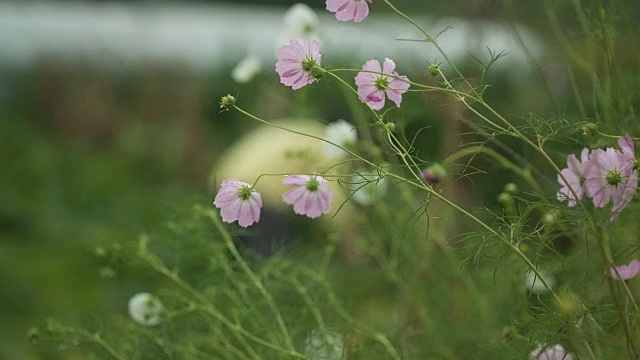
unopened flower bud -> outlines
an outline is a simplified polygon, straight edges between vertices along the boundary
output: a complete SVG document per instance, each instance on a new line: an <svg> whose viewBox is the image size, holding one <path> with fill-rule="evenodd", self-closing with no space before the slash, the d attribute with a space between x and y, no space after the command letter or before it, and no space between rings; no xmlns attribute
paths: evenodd
<svg viewBox="0 0 640 360"><path fill-rule="evenodd" d="M549 211L544 214L542 219L545 224L550 225L556 222L558 213L554 210L550 210L552 211Z"/></svg>
<svg viewBox="0 0 640 360"><path fill-rule="evenodd" d="M422 175L425 179L428 184L433 185L437 183L443 179L447 176L447 172L445 168L441 165L437 163L427 168L422 171Z"/></svg>
<svg viewBox="0 0 640 360"><path fill-rule="evenodd" d="M100 270L100 274L101 278L106 279L112 279L116 277L116 271L111 267L104 267Z"/></svg>
<svg viewBox="0 0 640 360"><path fill-rule="evenodd" d="M429 65L428 70L430 74L431 75L435 77L436 76L439 74L439 65L434 63Z"/></svg>
<svg viewBox="0 0 640 360"><path fill-rule="evenodd" d="M508 203L512 201L513 200L512 196L509 193L503 192L499 194L497 198L498 202L503 203Z"/></svg>
<svg viewBox="0 0 640 360"><path fill-rule="evenodd" d="M156 297L146 292L142 292L134 295L128 302L128 312L133 321L144 326L151 327L159 325L162 321L163 306L160 300Z"/></svg>
<svg viewBox="0 0 640 360"><path fill-rule="evenodd" d="M234 106L235 106L236 101L235 97L229 94L227 96L223 96L220 101L220 107L223 111L227 111Z"/></svg>
<svg viewBox="0 0 640 360"><path fill-rule="evenodd" d="M107 255L107 251L105 248L101 247L98 247L94 249L95 255L98 257L106 257Z"/></svg>
<svg viewBox="0 0 640 360"><path fill-rule="evenodd" d="M592 136L597 134L597 126L593 123L588 123L584 125L581 128L583 135L587 135Z"/></svg>
<svg viewBox="0 0 640 360"><path fill-rule="evenodd" d="M391 122L387 122L385 125L387 129L391 132L394 132L396 127L395 123Z"/></svg>
<svg viewBox="0 0 640 360"><path fill-rule="evenodd" d="M581 305L579 299L573 293L569 292L564 292L559 295L559 299L557 302L557 306L560 314L570 316L574 315L581 309Z"/></svg>
<svg viewBox="0 0 640 360"><path fill-rule="evenodd" d="M505 185L504 190L504 191L508 193L513 194L518 191L517 185L514 183L509 183Z"/></svg>

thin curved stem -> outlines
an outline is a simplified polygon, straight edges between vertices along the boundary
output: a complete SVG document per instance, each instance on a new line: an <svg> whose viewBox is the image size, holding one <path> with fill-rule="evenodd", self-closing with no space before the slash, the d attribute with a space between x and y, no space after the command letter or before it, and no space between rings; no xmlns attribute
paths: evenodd
<svg viewBox="0 0 640 360"><path fill-rule="evenodd" d="M246 262L237 249L230 235L224 228L218 217L210 211L206 213L213 222L216 228L219 232L233 256L243 270L264 298L271 310L278 324L289 350L295 351L295 348L281 314L274 301L271 295L264 286L260 280L251 269ZM203 207L201 210L206 211Z"/></svg>
<svg viewBox="0 0 640 360"><path fill-rule="evenodd" d="M239 325L235 323L221 313L218 309L206 296L186 282L174 272L168 269L164 263L160 259L146 251L145 239L142 239L140 247L140 254L143 259L157 271L171 280L189 294L199 301L201 304L195 308L211 315L223 324L240 340L244 337L252 341L265 347L294 358L305 359L305 356L294 350L285 348L256 336Z"/></svg>

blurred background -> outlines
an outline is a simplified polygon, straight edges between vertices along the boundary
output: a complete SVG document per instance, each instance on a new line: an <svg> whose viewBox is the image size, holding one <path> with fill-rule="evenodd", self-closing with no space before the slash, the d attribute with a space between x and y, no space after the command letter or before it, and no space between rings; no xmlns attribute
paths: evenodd
<svg viewBox="0 0 640 360"><path fill-rule="evenodd" d="M274 70L276 48L298 30L284 19L287 11L297 2L281 0L173 1L5 1L0 3L0 247L0 282L4 288L0 303L0 359L65 358L58 349L30 342L28 330L53 316L73 322L91 321L102 313L126 311L126 300L133 294L151 287L143 273L122 274L95 253L116 243L134 243L141 233L149 232L175 218L195 203L210 206L214 193L210 176L227 149L258 124L236 113L219 113L218 102L222 95L234 94L242 107L267 119L305 117L325 124L341 118L350 120L359 112L345 100L344 93L323 82L295 93L280 83ZM508 54L489 72L490 99L503 113L546 112L573 112L577 107L572 100L565 65L558 59L554 39L541 3L482 0L429 1L395 0L396 6L410 14L434 34L441 32L440 42L459 66L474 77L482 70L475 59L489 60L487 49ZM317 13L315 28L302 34L320 38L325 66L358 68L368 59L394 58L400 73L428 83L428 64L444 62L431 46L406 40L419 38L416 32L377 0L370 7L370 16L362 24L339 23L325 10L323 0L309 0L304 2ZM449 100L429 95L405 96L404 110L391 115L407 134L414 134L422 127L430 128L417 145L422 155L433 160L441 159L458 146L464 128L459 122L460 112L444 106ZM562 24L575 26L570 6L557 2ZM489 206L500 191L487 186L486 198ZM249 55L251 65L232 74L234 67ZM636 5L628 16L637 18L640 6Z"/></svg>

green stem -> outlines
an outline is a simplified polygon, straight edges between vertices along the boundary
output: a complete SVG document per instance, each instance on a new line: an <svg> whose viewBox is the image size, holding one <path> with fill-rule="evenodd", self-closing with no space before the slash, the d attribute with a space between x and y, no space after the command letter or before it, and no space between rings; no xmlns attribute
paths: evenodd
<svg viewBox="0 0 640 360"><path fill-rule="evenodd" d="M638 357L633 339L626 316L617 292L615 288L614 280L608 275L609 270L613 267L620 281L624 282L620 276L619 272L614 266L610 253L609 236L600 224L594 223L594 225L601 240L599 242L604 259L606 276L611 296L623 327L628 346L633 355L632 359L637 359ZM637 303L636 308L637 310Z"/></svg>
<svg viewBox="0 0 640 360"><path fill-rule="evenodd" d="M424 190L474 222L484 229L496 236L504 243L514 250L518 256L522 258L531 269L541 280L541 281L554 297L557 301L561 301L557 294L553 290L546 282L543 277L527 257L514 245L502 235L481 220L435 191L423 182L418 183L408 180L403 177L389 171L383 168L379 168L383 175L391 177L415 187ZM378 168L375 164L341 146L316 136L299 132L277 125L271 123L241 109L234 105L234 108L246 115L258 121L271 126L293 133L327 142L344 150L368 165Z"/></svg>
<svg viewBox="0 0 640 360"><path fill-rule="evenodd" d="M174 272L168 269L164 263L157 257L147 252L143 241L141 245L140 253L141 257L149 263L154 269L168 278L200 302L201 305L195 307L206 313L211 315L231 330L234 335L241 340L242 336L256 343L283 354L296 358L305 359L304 355L290 349L286 349L256 336L246 330L238 324L233 322L221 313L215 305L208 298L182 279Z"/></svg>
<svg viewBox="0 0 640 360"><path fill-rule="evenodd" d="M273 299L260 280L251 269L238 251L231 237L225 229L217 216L211 211L209 211L203 208L201 210L205 212L208 217L212 220L216 228L219 232L233 256L240 266L250 279L254 285L265 299L273 314L283 335L288 348L292 351L296 351L289 333L280 312L277 307Z"/></svg>
<svg viewBox="0 0 640 360"><path fill-rule="evenodd" d="M530 172L519 167L505 157L494 150L483 146L475 146L466 148L451 155L444 160L443 164L445 167L451 162L462 157L473 154L482 153L491 157L497 161L506 169L512 171L524 180L536 191L541 194L544 193L542 189L535 179L531 176Z"/></svg>

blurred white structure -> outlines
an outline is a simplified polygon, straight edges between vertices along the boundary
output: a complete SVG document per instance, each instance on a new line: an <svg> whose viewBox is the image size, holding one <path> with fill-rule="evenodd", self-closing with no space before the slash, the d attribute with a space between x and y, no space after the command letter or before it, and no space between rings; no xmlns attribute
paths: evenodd
<svg viewBox="0 0 640 360"><path fill-rule="evenodd" d="M284 28L284 15L287 9L278 7L192 4L147 4L18 1L0 2L0 68L9 69L29 67L43 58L59 60L64 63L88 62L107 69L116 70L134 69L152 64L166 64L184 67L185 71L200 73L213 71L221 65L232 66L249 53L259 56L266 64L275 63L275 51ZM413 41L400 41L395 39L421 39L419 33L408 23L396 16L376 14L378 7L372 7L370 15L362 24L337 22L332 14L320 9L316 11L319 19L317 31L320 38L324 64L342 67L344 63L358 67L369 59L393 58L404 71L417 68L424 69L430 62L443 60L432 45ZM528 73L529 65L525 53L516 40L509 26L489 21L469 21L453 18L432 19L420 17L415 19L434 35L448 28L439 38L439 42L454 62L467 61L470 54L487 60L486 46L498 52L506 51L510 54L498 63L498 68L509 69L519 74ZM544 55L545 49L538 37L526 29L517 27L531 55L538 58Z"/></svg>

